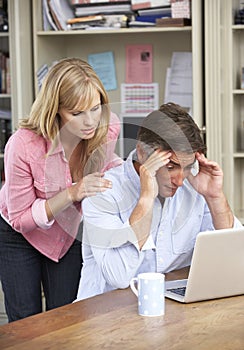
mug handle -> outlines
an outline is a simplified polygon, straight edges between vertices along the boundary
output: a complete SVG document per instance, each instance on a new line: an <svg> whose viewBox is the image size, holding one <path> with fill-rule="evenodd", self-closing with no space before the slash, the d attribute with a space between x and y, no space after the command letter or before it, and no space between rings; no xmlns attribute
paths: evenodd
<svg viewBox="0 0 244 350"><path fill-rule="evenodd" d="M138 282L138 278L134 277L136 278L132 278L130 282L130 287L134 294L138 297L138 291L136 287L135 286L135 282L139 283Z"/></svg>

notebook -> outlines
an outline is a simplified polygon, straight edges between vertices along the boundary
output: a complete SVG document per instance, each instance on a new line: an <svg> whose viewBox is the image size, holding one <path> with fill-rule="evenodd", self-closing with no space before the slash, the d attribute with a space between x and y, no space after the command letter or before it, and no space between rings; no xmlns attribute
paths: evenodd
<svg viewBox="0 0 244 350"><path fill-rule="evenodd" d="M244 294L244 228L224 229L212 231L200 232L197 237L194 250L191 264L189 272L188 279L180 280L166 281L165 286L165 296L180 302L187 303Z"/></svg>

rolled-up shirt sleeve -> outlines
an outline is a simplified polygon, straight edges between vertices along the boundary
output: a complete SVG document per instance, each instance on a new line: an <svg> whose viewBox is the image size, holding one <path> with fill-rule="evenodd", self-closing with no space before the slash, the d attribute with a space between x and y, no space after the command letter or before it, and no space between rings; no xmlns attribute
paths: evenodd
<svg viewBox="0 0 244 350"><path fill-rule="evenodd" d="M45 204L46 200L42 199L36 199L31 208L32 212L33 219L38 227L42 228L43 229L48 229L53 225L54 221L55 220L48 221L47 215L46 213Z"/></svg>
<svg viewBox="0 0 244 350"><path fill-rule="evenodd" d="M123 221L120 216L120 212L116 212L116 202L111 201L105 196L98 196L92 199L85 199L82 206L84 217L83 240L84 251L89 253L84 257L85 261L89 254L91 259L95 259L97 265L102 273L103 277L109 285L115 288L124 288L128 287L130 280L134 276L144 257L146 249L151 249L156 248L150 235L144 246L144 249L140 250L138 245L137 238L129 223L129 218Z"/></svg>

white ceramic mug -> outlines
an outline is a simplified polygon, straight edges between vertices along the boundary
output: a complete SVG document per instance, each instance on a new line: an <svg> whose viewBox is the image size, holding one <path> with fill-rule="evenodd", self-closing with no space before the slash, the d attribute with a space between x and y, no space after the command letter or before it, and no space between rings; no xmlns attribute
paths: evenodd
<svg viewBox="0 0 244 350"><path fill-rule="evenodd" d="M161 273L141 273L136 277L131 280L130 285L131 289L138 298L138 311L139 315L146 316L159 316L164 315L165 311L165 275Z"/></svg>

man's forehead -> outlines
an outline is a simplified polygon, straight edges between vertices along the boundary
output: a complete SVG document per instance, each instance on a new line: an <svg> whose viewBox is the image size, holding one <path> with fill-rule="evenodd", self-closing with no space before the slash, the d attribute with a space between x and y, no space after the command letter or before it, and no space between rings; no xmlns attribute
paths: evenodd
<svg viewBox="0 0 244 350"><path fill-rule="evenodd" d="M195 153L176 152L172 152L172 157L171 155L170 160L174 162L175 163L180 164L182 166L186 166L186 165L194 163L195 159Z"/></svg>

